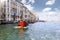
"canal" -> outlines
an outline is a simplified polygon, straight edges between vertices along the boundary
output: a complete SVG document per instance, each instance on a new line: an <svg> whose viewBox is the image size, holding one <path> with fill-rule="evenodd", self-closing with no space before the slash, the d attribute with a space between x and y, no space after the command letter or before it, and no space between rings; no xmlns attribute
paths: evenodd
<svg viewBox="0 0 60 40"><path fill-rule="evenodd" d="M24 31L25 30L22 30L14 28L17 24L10 24L0 25L0 40L60 40L60 23L58 22L36 22L38 23L31 24L30 23L28 27L27 25L28 29Z"/></svg>

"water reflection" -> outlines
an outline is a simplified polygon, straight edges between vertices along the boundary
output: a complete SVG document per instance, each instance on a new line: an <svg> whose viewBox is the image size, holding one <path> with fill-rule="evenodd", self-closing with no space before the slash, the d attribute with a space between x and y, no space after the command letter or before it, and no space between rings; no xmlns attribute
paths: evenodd
<svg viewBox="0 0 60 40"><path fill-rule="evenodd" d="M24 30L25 29L21 28L19 30L20 35L23 36L24 36Z"/></svg>

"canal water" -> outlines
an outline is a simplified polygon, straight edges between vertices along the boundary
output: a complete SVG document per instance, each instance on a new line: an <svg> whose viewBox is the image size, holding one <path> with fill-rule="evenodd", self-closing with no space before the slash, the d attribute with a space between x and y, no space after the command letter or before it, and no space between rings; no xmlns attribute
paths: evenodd
<svg viewBox="0 0 60 40"><path fill-rule="evenodd" d="M31 24L30 23L28 27L27 25L28 29L24 31L24 30L13 28L17 25L15 24L10 24L0 25L0 40L60 40L60 23L58 22L36 22L38 23Z"/></svg>

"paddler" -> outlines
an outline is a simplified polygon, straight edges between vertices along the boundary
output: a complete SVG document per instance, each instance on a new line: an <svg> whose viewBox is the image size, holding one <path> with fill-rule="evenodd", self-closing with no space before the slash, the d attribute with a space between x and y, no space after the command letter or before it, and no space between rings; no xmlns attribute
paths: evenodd
<svg viewBox="0 0 60 40"><path fill-rule="evenodd" d="M18 24L18 26L23 27L27 26L27 22L21 20Z"/></svg>

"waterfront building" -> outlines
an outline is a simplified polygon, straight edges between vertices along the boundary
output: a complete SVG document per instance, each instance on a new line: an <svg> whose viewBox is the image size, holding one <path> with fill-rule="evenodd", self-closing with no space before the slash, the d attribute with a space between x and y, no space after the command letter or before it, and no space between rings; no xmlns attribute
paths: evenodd
<svg viewBox="0 0 60 40"><path fill-rule="evenodd" d="M28 21L29 21L30 17L30 12L24 5L23 10L23 20Z"/></svg>
<svg viewBox="0 0 60 40"><path fill-rule="evenodd" d="M36 22L37 17L33 14L35 13L30 12L30 22Z"/></svg>
<svg viewBox="0 0 60 40"><path fill-rule="evenodd" d="M13 0L6 0L4 1L0 0L1 4L4 4L2 5L1 6L0 8L2 11L1 10L2 14L6 15L5 16L3 19L7 21L7 22L10 21L16 21L20 20L21 14L22 12L21 11L23 4L18 2L19 1ZM4 19L4 18L5 18L6 19Z"/></svg>
<svg viewBox="0 0 60 40"><path fill-rule="evenodd" d="M32 19L33 21L35 18L35 16L26 8L28 7L23 6L25 5L20 2L16 0L0 0L0 16L1 14L0 19L2 18L4 21L9 22L17 22L21 20L28 21ZM2 5L1 6L1 4L2 4Z"/></svg>

